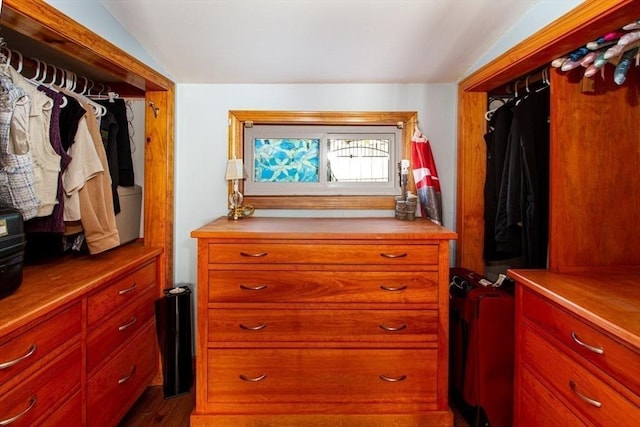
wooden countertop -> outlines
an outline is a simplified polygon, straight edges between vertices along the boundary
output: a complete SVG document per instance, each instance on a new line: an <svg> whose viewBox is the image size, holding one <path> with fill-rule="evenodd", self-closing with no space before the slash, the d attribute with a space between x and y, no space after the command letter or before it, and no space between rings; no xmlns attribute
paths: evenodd
<svg viewBox="0 0 640 427"><path fill-rule="evenodd" d="M234 221L225 217L221 217L191 232L191 237L200 238L270 238L302 240L311 239L355 239L400 240L409 239L414 241L418 239L431 240L449 240L457 238L457 234L426 219L418 218L413 221L403 221L392 218L316 218L250 217Z"/></svg>
<svg viewBox="0 0 640 427"><path fill-rule="evenodd" d="M135 242L97 255L69 255L38 264L25 266L22 284L14 293L0 300L0 337L25 325L42 315L58 308L89 292L104 283L127 273L145 262L153 259L161 253L161 249L145 247L140 243Z"/></svg>
<svg viewBox="0 0 640 427"><path fill-rule="evenodd" d="M640 268L634 268L561 273L544 270L509 270L508 275L523 285L532 289L560 305L578 314L602 329L640 349Z"/></svg>

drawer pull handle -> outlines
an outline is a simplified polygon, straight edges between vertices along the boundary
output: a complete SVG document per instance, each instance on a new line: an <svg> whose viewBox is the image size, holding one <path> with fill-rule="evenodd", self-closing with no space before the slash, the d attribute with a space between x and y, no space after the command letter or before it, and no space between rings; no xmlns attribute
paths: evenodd
<svg viewBox="0 0 640 427"><path fill-rule="evenodd" d="M25 415L26 414L33 409L37 402L37 400L36 396L31 396L29 406L24 410L18 414L10 418L4 420L0 420L0 427L8 426L9 425L15 422Z"/></svg>
<svg viewBox="0 0 640 427"><path fill-rule="evenodd" d="M250 253L242 251L240 253L241 256L246 257L254 257L252 258L264 257L268 255L268 252Z"/></svg>
<svg viewBox="0 0 640 427"><path fill-rule="evenodd" d="M137 283L134 283L133 285L128 288L122 289L117 293L120 295L124 295L135 290L137 287Z"/></svg>
<svg viewBox="0 0 640 427"><path fill-rule="evenodd" d="M240 288L244 290L257 291L262 290L267 288L269 286L262 284L264 285L250 286L242 284L241 283Z"/></svg>
<svg viewBox="0 0 640 427"><path fill-rule="evenodd" d="M242 329L252 331L258 331L263 329L266 328L267 325L266 324L262 324L255 326L247 326L243 324L241 324L238 326Z"/></svg>
<svg viewBox="0 0 640 427"><path fill-rule="evenodd" d="M379 287L383 290L393 292L402 291L407 289L407 285L403 285L398 287L392 287L384 285L382 285Z"/></svg>
<svg viewBox="0 0 640 427"><path fill-rule="evenodd" d="M37 345L33 343L27 352L27 353L13 360L6 362L0 364L0 370L9 368L30 357L35 353L37 349ZM2 425L1 423L0 426Z"/></svg>
<svg viewBox="0 0 640 427"><path fill-rule="evenodd" d="M137 320L136 317L133 317L131 321L125 324L121 325L118 329L118 331L123 331L130 327L131 326L136 323Z"/></svg>
<svg viewBox="0 0 640 427"><path fill-rule="evenodd" d="M393 259L398 258L402 258L407 257L408 254L406 253L395 254L385 253L380 253L380 257L381 256L385 258L389 258Z"/></svg>
<svg viewBox="0 0 640 427"><path fill-rule="evenodd" d="M263 374L257 377L252 378L241 374L239 377L241 380L249 382L259 382L267 378L267 374Z"/></svg>
<svg viewBox="0 0 640 427"><path fill-rule="evenodd" d="M122 384L126 382L135 374L136 370L136 365L133 365L131 370L129 374L124 377L123 377L118 380L118 384Z"/></svg>
<svg viewBox="0 0 640 427"><path fill-rule="evenodd" d="M571 336L574 342L575 342L579 345L593 352L601 355L604 354L604 349L599 347L595 347L585 343L585 342L581 341L575 332L571 332Z"/></svg>
<svg viewBox="0 0 640 427"><path fill-rule="evenodd" d="M405 324L400 325L402 326L396 327L391 327L381 324L378 326L385 331L394 332L403 330L407 328L407 325Z"/></svg>
<svg viewBox="0 0 640 427"><path fill-rule="evenodd" d="M602 403L594 399L588 397L583 394L577 390L576 389L576 385L574 381L570 379L569 384L569 385L572 391L579 397L586 402L599 409L602 405Z"/></svg>
<svg viewBox="0 0 640 427"><path fill-rule="evenodd" d="M389 377L384 375L380 375L379 378L384 381L389 382L397 382L404 381L407 377L406 375L402 375L397 377Z"/></svg>

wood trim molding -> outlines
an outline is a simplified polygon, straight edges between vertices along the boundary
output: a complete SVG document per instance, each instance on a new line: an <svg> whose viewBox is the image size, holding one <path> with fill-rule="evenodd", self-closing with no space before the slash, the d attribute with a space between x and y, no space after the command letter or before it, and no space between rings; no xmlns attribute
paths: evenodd
<svg viewBox="0 0 640 427"><path fill-rule="evenodd" d="M640 3L636 0L591 0L583 3L526 39L466 78L459 84L463 91L482 91L486 92L505 84L540 67L550 64L552 60L563 55L608 32L627 24L630 16L635 17L640 16Z"/></svg>
<svg viewBox="0 0 640 427"><path fill-rule="evenodd" d="M244 157L243 147L244 129L244 122L252 122L256 124L281 124L348 125L395 125L399 123L403 123L402 157L409 159L411 154L411 138L415 130L417 119L417 112L334 112L284 111L254 111L238 110L229 112L229 156ZM245 203L259 209L306 209L311 210L348 209L393 210L395 206L395 196L250 196L244 196ZM409 191L415 192L415 184L411 173L409 176ZM229 183L228 191L230 195L233 190ZM240 182L240 191L243 192L243 186Z"/></svg>

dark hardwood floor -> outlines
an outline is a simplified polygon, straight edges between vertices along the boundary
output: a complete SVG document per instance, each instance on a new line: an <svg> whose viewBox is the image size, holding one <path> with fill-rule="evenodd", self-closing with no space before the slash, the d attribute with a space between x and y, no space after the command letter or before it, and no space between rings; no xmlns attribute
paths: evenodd
<svg viewBox="0 0 640 427"><path fill-rule="evenodd" d="M195 394L193 390L189 393L168 399L164 399L162 386L149 386L136 403L122 420L118 427L148 427L155 426L178 427L186 427L190 426L189 417L195 405Z"/></svg>
<svg viewBox="0 0 640 427"><path fill-rule="evenodd" d="M189 427L189 417L195 403L193 388L191 393L164 400L162 386L152 386L147 388L141 397L119 424L119 427L150 427L154 426L175 427ZM470 427L456 409L454 407L454 427Z"/></svg>

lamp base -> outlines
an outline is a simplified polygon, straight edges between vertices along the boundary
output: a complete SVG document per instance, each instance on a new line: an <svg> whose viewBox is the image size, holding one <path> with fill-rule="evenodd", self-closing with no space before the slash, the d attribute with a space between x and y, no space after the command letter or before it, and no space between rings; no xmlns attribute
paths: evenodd
<svg viewBox="0 0 640 427"><path fill-rule="evenodd" d="M228 213L228 217L234 220L245 218L251 216L255 211L254 206L232 206Z"/></svg>

